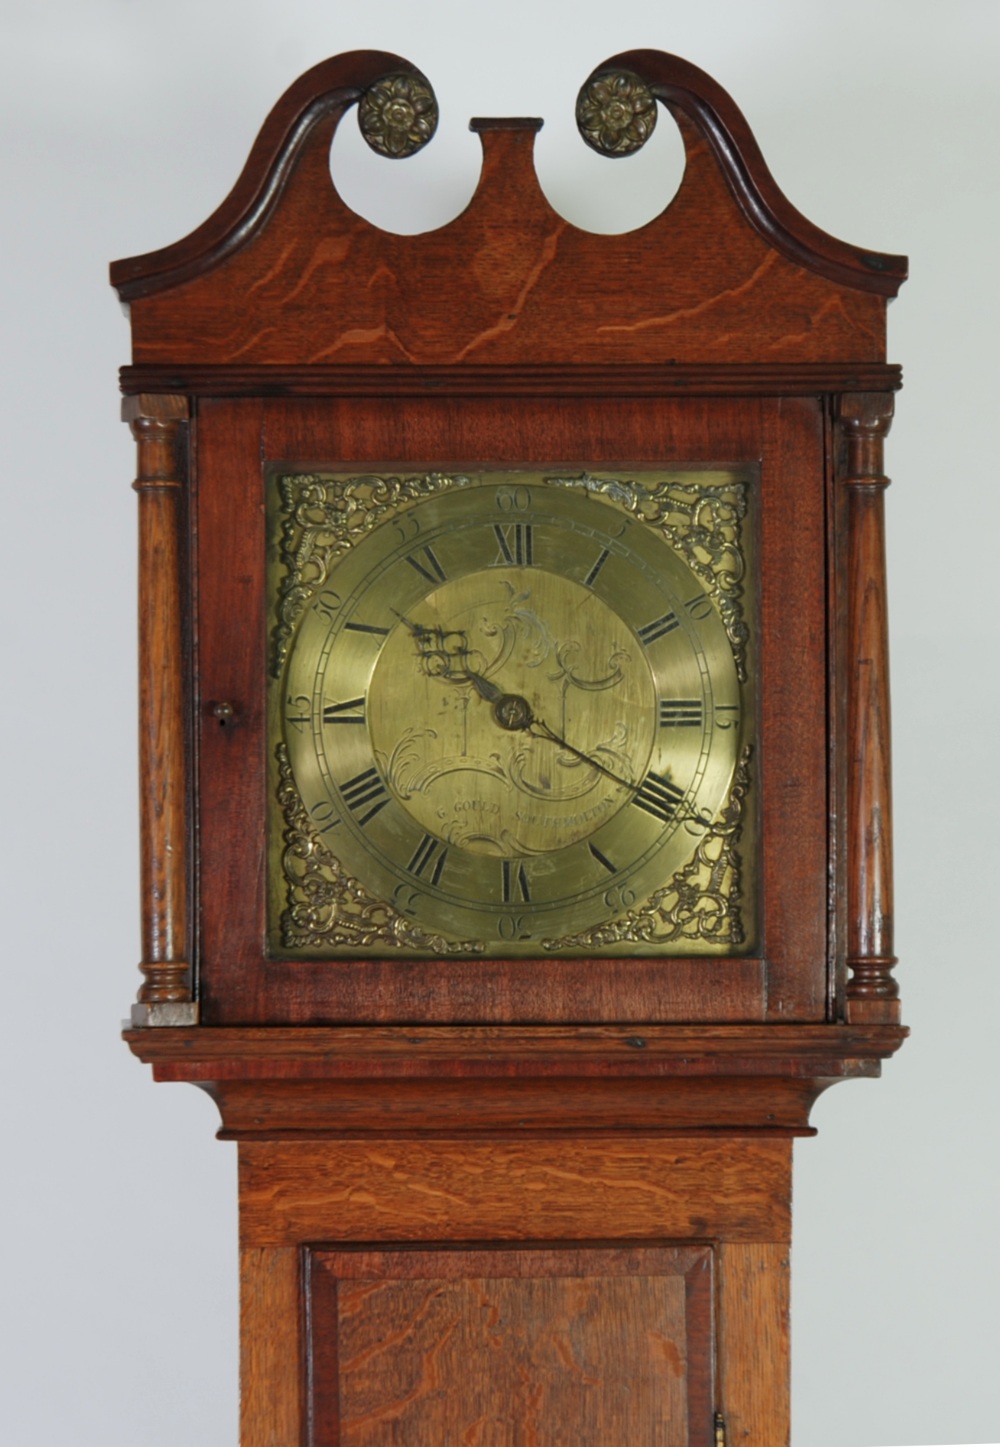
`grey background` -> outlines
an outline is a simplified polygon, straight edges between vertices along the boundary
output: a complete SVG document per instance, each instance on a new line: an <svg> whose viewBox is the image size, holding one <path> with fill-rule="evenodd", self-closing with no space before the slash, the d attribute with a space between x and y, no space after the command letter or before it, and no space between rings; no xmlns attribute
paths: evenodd
<svg viewBox="0 0 1000 1447"><path fill-rule="evenodd" d="M912 277L890 312L890 356L907 370L887 459L896 482L888 497L896 758L899 973L913 1038L880 1081L838 1086L815 1109L819 1138L797 1146L794 1300L795 1447L884 1447L1000 1441L995 1375L998 1292L996 1070L997 729L1000 706L997 594L997 145L1000 6L987 0L706 1L702 3L384 0L376 7L317 0L7 0L0 8L2 144L3 589L4 933L0 1102L5 1185L0 1200L0 1421L15 1447L220 1447L237 1442L236 1148L214 1142L215 1108L193 1087L155 1087L116 1037L134 990L138 941L136 872L133 445L117 418L116 366L127 360L128 331L106 282L107 260L166 245L198 225L230 189L267 109L301 70L338 51L369 46L401 52L429 73L443 106L435 145L405 166L376 160L346 125L333 164L346 199L384 226L414 231L441 224L462 208L476 181L479 141L464 129L470 114L543 114L538 167L552 203L580 225L627 230L662 209L676 176L679 150L666 117L647 152L619 166L589 154L571 123L575 91L597 61L635 44L675 51L714 74L746 113L779 184L810 220L852 243L911 255Z"/></svg>

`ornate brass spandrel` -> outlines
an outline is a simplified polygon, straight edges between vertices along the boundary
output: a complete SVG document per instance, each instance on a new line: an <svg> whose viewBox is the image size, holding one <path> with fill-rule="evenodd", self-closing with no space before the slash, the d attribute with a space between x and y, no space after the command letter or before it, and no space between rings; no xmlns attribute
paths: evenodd
<svg viewBox="0 0 1000 1447"><path fill-rule="evenodd" d="M738 479L721 484L666 481L651 488L635 480L601 477L584 472L577 475L546 475L545 482L605 496L665 536L706 587L706 597L718 610L729 638L740 683L747 682L747 648L751 634L743 610L744 581L747 567L743 530L748 507L748 484Z"/></svg>
<svg viewBox="0 0 1000 1447"><path fill-rule="evenodd" d="M277 619L272 638L272 675L279 677L295 628L305 608L324 589L332 566L364 536L401 507L449 488L467 485L471 479L459 474L425 473L404 476L367 474L345 477L315 473L287 474L277 478L283 519L278 553L283 573L277 596Z"/></svg>
<svg viewBox="0 0 1000 1447"><path fill-rule="evenodd" d="M657 102L646 83L633 72L621 70L600 72L590 77L579 92L576 105L577 126L585 142L601 154L612 158L634 154L645 144L655 127L657 119Z"/></svg>
<svg viewBox="0 0 1000 1447"><path fill-rule="evenodd" d="M748 746L742 753L727 803L717 819L706 829L688 863L643 904L595 928L570 936L543 942L546 951L596 949L626 944L643 945L696 941L740 947L747 940L741 913L743 860L738 848L745 824L746 805L751 783L750 764L751 750Z"/></svg>
<svg viewBox="0 0 1000 1447"><path fill-rule="evenodd" d="M281 940L284 948L369 948L373 946L422 951L442 955L481 953L484 947L478 940L451 940L422 930L385 901L374 898L360 882L350 876L317 835L295 784L286 746L280 743L275 751L279 777L277 797L284 821L282 867L287 902L281 917Z"/></svg>
<svg viewBox="0 0 1000 1447"><path fill-rule="evenodd" d="M423 76L412 73L401 73L384 78L368 88L359 103L358 112L359 127L366 142L376 153L392 159L405 158L419 150L431 140L437 128L439 114L437 101L432 88Z"/></svg>
<svg viewBox="0 0 1000 1447"><path fill-rule="evenodd" d="M287 948L383 946L446 955L475 955L484 953L485 943L477 940L457 941L421 930L384 901L376 899L348 874L319 838L296 787L286 749L282 743L276 750L279 775L278 798L285 824L282 863L287 903L281 919L281 943ZM751 784L750 747L742 752L726 807L704 832L686 865L646 901L595 928L542 943L546 952L599 950L626 945L642 946L690 941L741 947L746 939L741 910L743 862L739 847L746 820L746 804Z"/></svg>

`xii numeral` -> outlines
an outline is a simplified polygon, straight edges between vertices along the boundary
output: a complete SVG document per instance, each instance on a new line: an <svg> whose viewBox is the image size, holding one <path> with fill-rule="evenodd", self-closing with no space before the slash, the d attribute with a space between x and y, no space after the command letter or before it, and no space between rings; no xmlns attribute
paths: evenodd
<svg viewBox="0 0 1000 1447"><path fill-rule="evenodd" d="M684 792L664 776L649 772L631 801L637 807L666 823L671 821L684 797Z"/></svg>
<svg viewBox="0 0 1000 1447"><path fill-rule="evenodd" d="M533 529L530 523L517 523L509 525L493 524L493 530L497 540L499 549L494 566L510 565L529 566L533 565Z"/></svg>
<svg viewBox="0 0 1000 1447"><path fill-rule="evenodd" d="M516 894L523 902L530 903L530 893L527 875L523 862L515 865L513 861L505 859L502 863L502 898L504 903L511 903Z"/></svg>
<svg viewBox="0 0 1000 1447"><path fill-rule="evenodd" d="M340 790L342 797L356 818L360 826L364 827L389 801L389 796L386 788L374 765L341 785Z"/></svg>
<svg viewBox="0 0 1000 1447"><path fill-rule="evenodd" d="M432 885L437 886L441 878L448 855L448 848L432 836L425 834L407 865L407 870L416 877L422 879L426 876Z"/></svg>

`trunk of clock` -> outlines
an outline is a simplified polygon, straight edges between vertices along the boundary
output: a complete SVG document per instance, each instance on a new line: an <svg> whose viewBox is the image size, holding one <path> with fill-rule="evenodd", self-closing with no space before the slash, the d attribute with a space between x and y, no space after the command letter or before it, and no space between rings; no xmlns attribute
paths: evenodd
<svg viewBox="0 0 1000 1447"><path fill-rule="evenodd" d="M874 1076L901 1041L899 1026L764 1025L227 1027L129 1031L129 1044L161 1080L195 1081L213 1096L223 1121L221 1136L239 1141L243 1447L307 1447L519 1443L693 1447L725 1441L779 1447L788 1442L788 1273L792 1140L812 1133L807 1118L818 1093L839 1079Z"/></svg>
<svg viewBox="0 0 1000 1447"><path fill-rule="evenodd" d="M631 1136L590 1141L408 1139L244 1145L240 1148L244 1349L242 1381L243 1447L309 1442L310 1447L439 1447L453 1443L591 1447L713 1447L718 1403L725 1400L728 1440L774 1446L788 1441L787 1320L789 1142Z"/></svg>

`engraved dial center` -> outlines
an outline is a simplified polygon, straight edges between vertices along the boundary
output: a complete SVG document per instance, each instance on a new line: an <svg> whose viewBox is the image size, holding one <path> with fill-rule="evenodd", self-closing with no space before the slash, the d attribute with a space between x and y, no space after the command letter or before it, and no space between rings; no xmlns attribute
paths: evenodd
<svg viewBox="0 0 1000 1447"><path fill-rule="evenodd" d="M532 710L526 699L518 695L504 694L493 703L494 718L501 728L511 731L528 729L534 720Z"/></svg>
<svg viewBox="0 0 1000 1447"><path fill-rule="evenodd" d="M368 721L373 751L392 793L423 830L453 847L503 858L522 858L554 852L593 834L632 799L631 781L641 781L649 764L656 729L656 690L644 649L632 629L591 589L540 567L481 568L434 589L400 618L381 650L368 691Z"/></svg>

